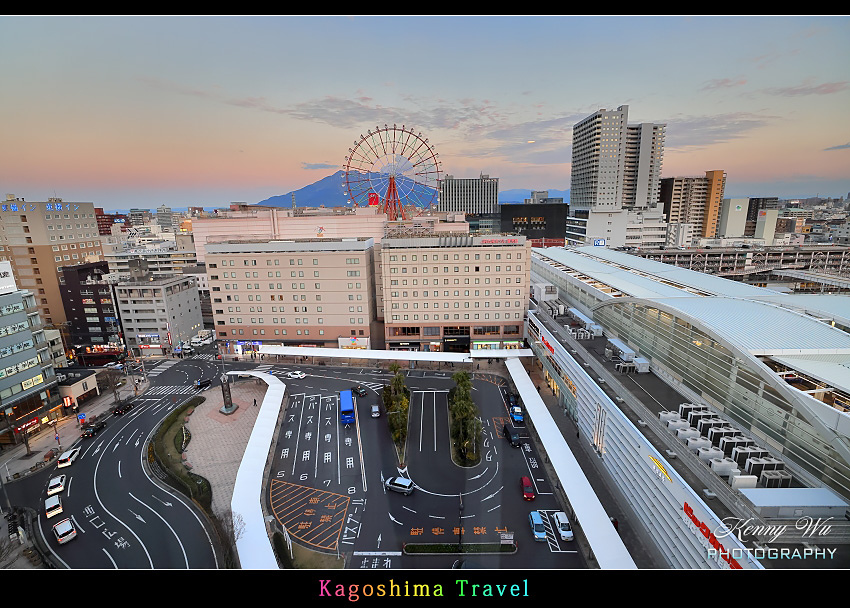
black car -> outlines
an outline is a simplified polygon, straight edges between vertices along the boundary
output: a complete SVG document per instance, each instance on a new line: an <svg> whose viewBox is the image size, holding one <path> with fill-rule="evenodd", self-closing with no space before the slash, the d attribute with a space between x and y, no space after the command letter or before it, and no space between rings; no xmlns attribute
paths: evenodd
<svg viewBox="0 0 850 608"><path fill-rule="evenodd" d="M112 409L112 415L121 415L129 411L133 406L133 402L129 402L117 406Z"/></svg>
<svg viewBox="0 0 850 608"><path fill-rule="evenodd" d="M366 390L366 389L359 385L353 388L352 387L352 392L356 395L360 397L364 397L368 394Z"/></svg>
<svg viewBox="0 0 850 608"><path fill-rule="evenodd" d="M195 384L196 388L200 390L205 390L211 386L212 380L208 379L204 379L206 380L197 380Z"/></svg>
<svg viewBox="0 0 850 608"><path fill-rule="evenodd" d="M97 422L91 423L84 426L81 435L82 438L94 437L97 433L106 427L106 421L99 421Z"/></svg>

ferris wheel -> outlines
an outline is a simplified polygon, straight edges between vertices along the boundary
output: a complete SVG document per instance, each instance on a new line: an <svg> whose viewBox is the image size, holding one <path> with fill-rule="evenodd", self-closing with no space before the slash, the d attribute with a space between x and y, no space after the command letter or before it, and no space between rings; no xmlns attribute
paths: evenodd
<svg viewBox="0 0 850 608"><path fill-rule="evenodd" d="M377 206L388 215L390 220L405 219L412 215L418 215L435 207L440 176L440 165L437 154L429 144L428 139L408 128L385 125L360 136L345 158L343 188L354 206Z"/></svg>

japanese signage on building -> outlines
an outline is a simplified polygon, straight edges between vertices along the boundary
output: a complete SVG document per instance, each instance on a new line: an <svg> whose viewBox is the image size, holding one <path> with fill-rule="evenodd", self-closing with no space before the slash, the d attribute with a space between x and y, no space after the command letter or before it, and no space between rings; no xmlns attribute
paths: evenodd
<svg viewBox="0 0 850 608"><path fill-rule="evenodd" d="M0 294L10 293L17 290L17 287L14 276L12 271L11 262L7 261L0 261Z"/></svg>

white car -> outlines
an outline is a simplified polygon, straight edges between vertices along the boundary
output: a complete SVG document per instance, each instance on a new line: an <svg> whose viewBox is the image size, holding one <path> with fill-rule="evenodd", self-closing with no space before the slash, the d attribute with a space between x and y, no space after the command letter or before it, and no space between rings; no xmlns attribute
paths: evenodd
<svg viewBox="0 0 850 608"><path fill-rule="evenodd" d="M565 513L561 512L555 512L552 516L555 525L555 529L557 530L561 540L568 541L572 541L574 537L569 521Z"/></svg>
<svg viewBox="0 0 850 608"><path fill-rule="evenodd" d="M73 448L67 451L60 455L57 463L57 467L60 468L71 466L78 456L80 452L80 448Z"/></svg>
<svg viewBox="0 0 850 608"><path fill-rule="evenodd" d="M47 494L49 496L62 492L65 488L66 475L60 475L53 478L51 478L48 485Z"/></svg>
<svg viewBox="0 0 850 608"><path fill-rule="evenodd" d="M49 496L45 501L45 514L48 519L63 512L63 507L60 496Z"/></svg>
<svg viewBox="0 0 850 608"><path fill-rule="evenodd" d="M286 372L285 377L291 379L302 379L306 377L306 373L299 371Z"/></svg>
<svg viewBox="0 0 850 608"><path fill-rule="evenodd" d="M71 540L76 537L77 532L73 524L69 518L66 518L53 526L53 530L59 544L63 544Z"/></svg>

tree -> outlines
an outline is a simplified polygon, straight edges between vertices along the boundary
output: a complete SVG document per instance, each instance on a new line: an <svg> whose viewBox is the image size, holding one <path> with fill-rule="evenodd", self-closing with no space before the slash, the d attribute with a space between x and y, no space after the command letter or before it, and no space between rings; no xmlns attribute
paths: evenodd
<svg viewBox="0 0 850 608"><path fill-rule="evenodd" d="M464 371L454 372L452 376L456 386L452 392L450 404L451 426L451 435L459 457L465 463L475 462L480 456L480 451L478 447L478 441L482 428L477 409L471 395L472 384L469 374Z"/></svg>

